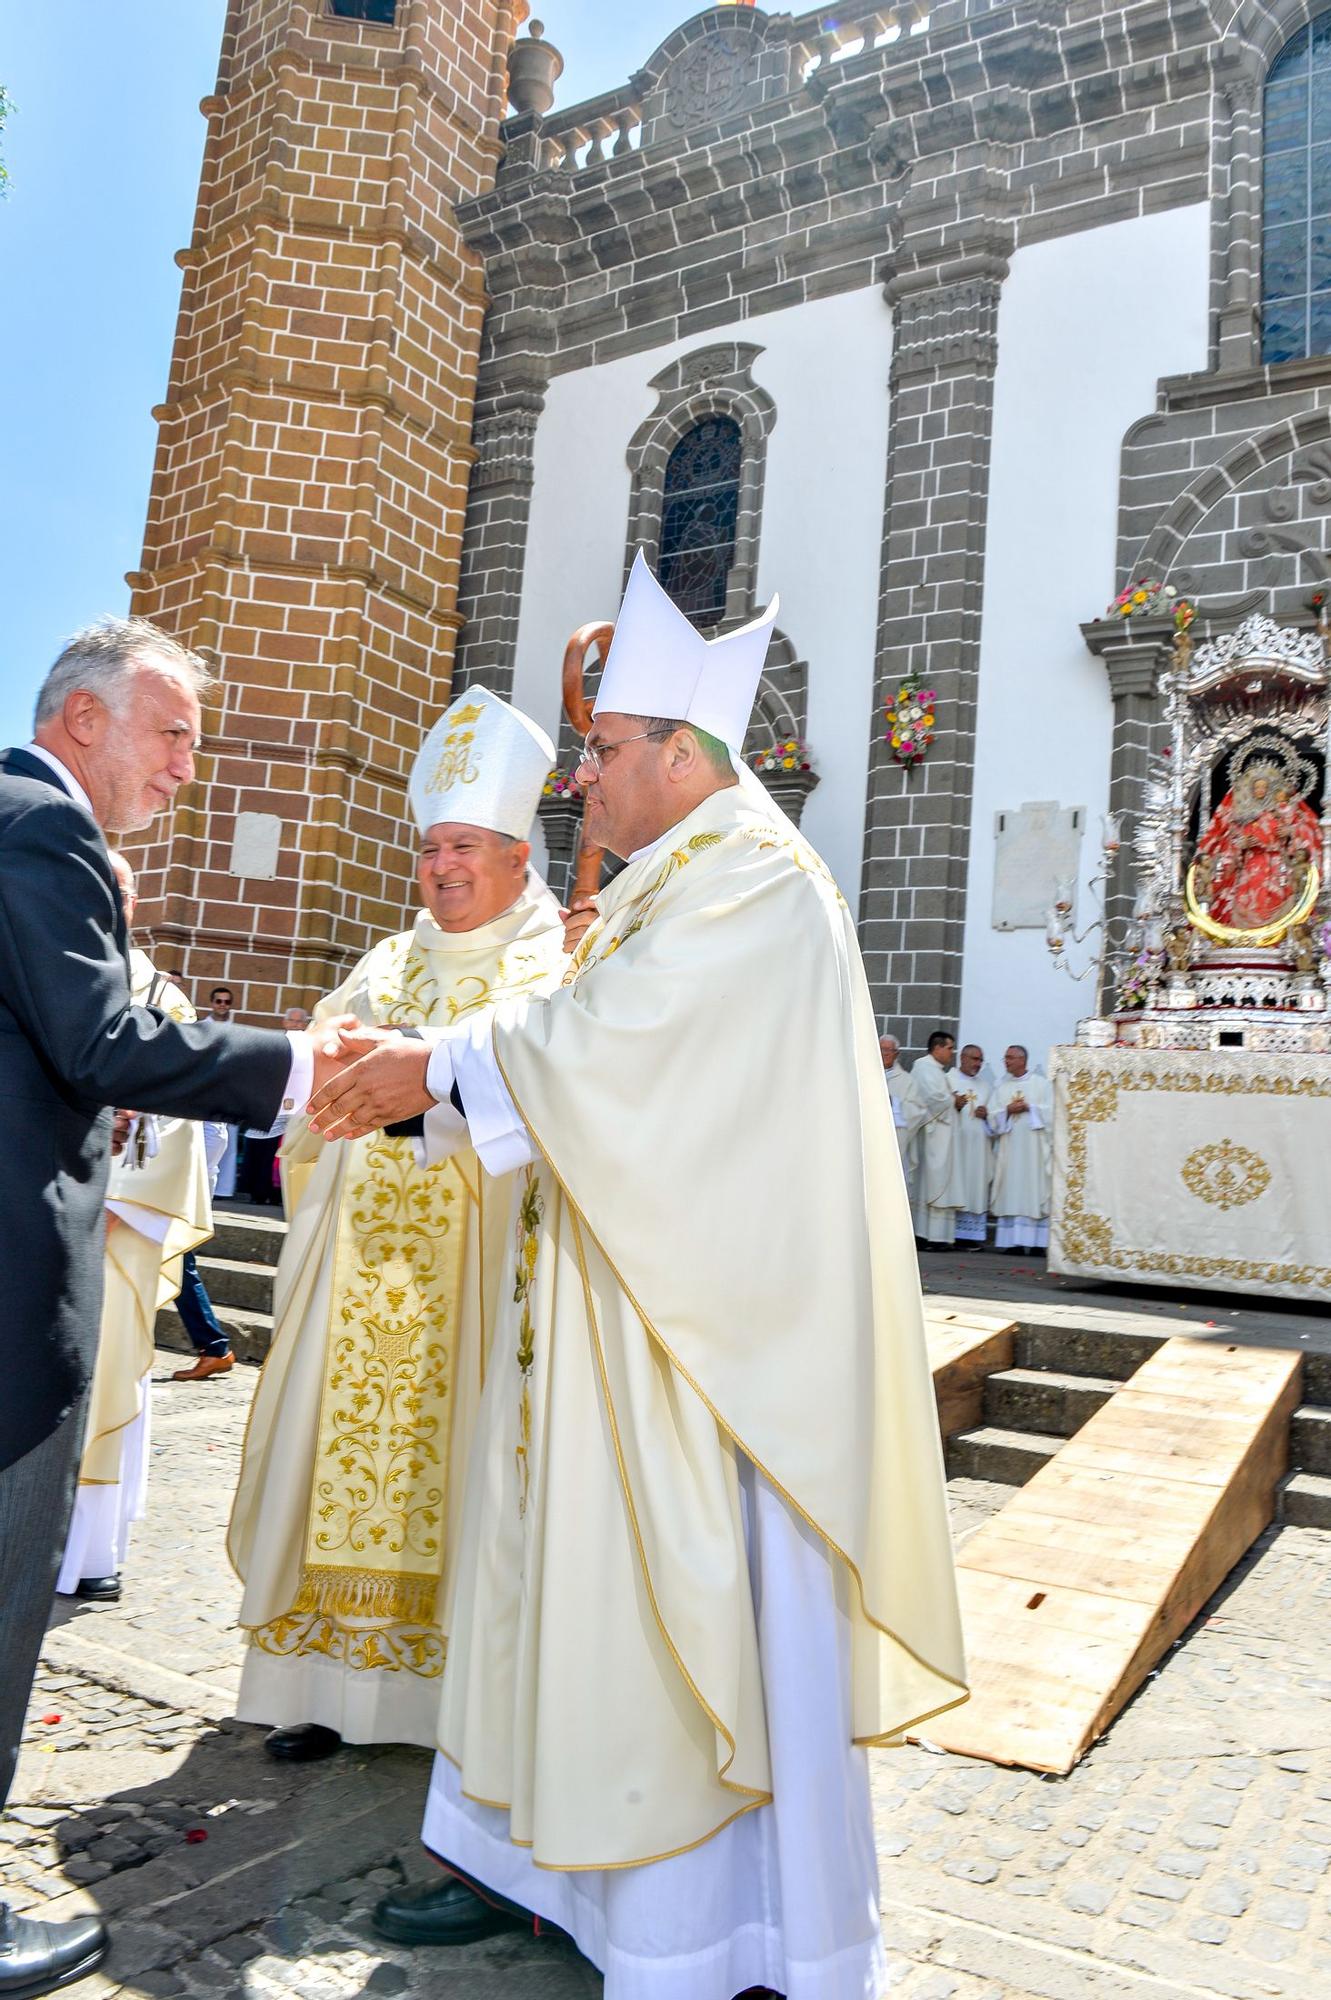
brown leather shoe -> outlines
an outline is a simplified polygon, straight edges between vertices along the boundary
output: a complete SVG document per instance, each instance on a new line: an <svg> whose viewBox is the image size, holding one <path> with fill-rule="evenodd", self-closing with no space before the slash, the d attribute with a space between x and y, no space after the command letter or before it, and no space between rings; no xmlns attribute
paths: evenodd
<svg viewBox="0 0 1331 2000"><path fill-rule="evenodd" d="M200 1380L231 1370L234 1365L234 1353L228 1352L222 1355L200 1355L193 1367L173 1372L171 1379L175 1381L189 1381Z"/></svg>

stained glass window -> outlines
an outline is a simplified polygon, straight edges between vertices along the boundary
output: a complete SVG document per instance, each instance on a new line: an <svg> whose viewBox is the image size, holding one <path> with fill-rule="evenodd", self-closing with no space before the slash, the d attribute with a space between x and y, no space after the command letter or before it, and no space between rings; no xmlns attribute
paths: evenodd
<svg viewBox="0 0 1331 2000"><path fill-rule="evenodd" d="M330 0L330 11L334 16L389 26L395 23L396 0Z"/></svg>
<svg viewBox="0 0 1331 2000"><path fill-rule="evenodd" d="M1290 39L1270 70L1264 94L1263 162L1262 355L1267 364L1331 351L1331 11L1315 18Z"/></svg>
<svg viewBox="0 0 1331 2000"><path fill-rule="evenodd" d="M681 438L670 455L665 471L659 569L662 585L681 610L700 626L714 623L725 614L728 573L734 561L742 451L740 426L734 419L717 415L696 425Z"/></svg>

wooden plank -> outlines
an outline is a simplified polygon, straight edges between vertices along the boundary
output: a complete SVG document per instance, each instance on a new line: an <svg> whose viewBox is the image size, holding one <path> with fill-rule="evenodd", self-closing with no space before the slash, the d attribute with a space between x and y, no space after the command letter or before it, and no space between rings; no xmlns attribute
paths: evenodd
<svg viewBox="0 0 1331 2000"><path fill-rule="evenodd" d="M990 1314L939 1310L925 1303L925 1325L941 1435L944 1443L957 1432L975 1427L981 1423L984 1382L988 1375L1012 1366L1015 1322Z"/></svg>
<svg viewBox="0 0 1331 2000"><path fill-rule="evenodd" d="M970 1667L971 1700L929 1725L928 1739L960 1754L1065 1774L1108 1726L1273 1516L1276 1487L1287 1466L1289 1421L1300 1395L1302 1357L1296 1351L1211 1344L1180 1337L1165 1344L1005 1507L962 1545L957 1563Z"/></svg>

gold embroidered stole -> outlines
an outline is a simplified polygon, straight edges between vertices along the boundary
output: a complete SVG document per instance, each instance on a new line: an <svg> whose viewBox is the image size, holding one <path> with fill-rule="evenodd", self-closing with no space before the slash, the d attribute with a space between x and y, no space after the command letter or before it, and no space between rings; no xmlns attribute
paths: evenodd
<svg viewBox="0 0 1331 2000"><path fill-rule="evenodd" d="M425 1170L416 1165L411 1141L377 1135L352 1143L337 1218L315 1465L297 1595L289 1611L250 1633L254 1643L276 1655L319 1652L357 1670L403 1668L427 1678L441 1674L446 1647L434 1619L443 1570L448 1513L453 1382L463 1304L469 1207L479 1194L456 1159ZM535 939L516 938L500 953L492 978L464 973L445 993L415 929L376 946L365 964L365 1005L375 1023L393 1026L449 1025L470 1014L544 985L549 955Z"/></svg>
<svg viewBox="0 0 1331 2000"><path fill-rule="evenodd" d="M423 1628L432 1625L443 1567L448 1491L452 1376L461 1313L470 1187L456 1164L419 1169L410 1141L375 1135L352 1143L336 1231L316 1463L295 1613ZM369 1011L382 1025L419 1026L431 1022L441 1004L437 979L414 931L385 941L372 952L366 971ZM402 1664L436 1674L443 1665L437 1634L420 1634ZM375 1644L355 1665L386 1667L399 1664L396 1641ZM448 1017L457 1017L456 996L449 995ZM345 1644L329 1644L338 1657L347 1657ZM305 1628L302 1651L314 1635Z"/></svg>

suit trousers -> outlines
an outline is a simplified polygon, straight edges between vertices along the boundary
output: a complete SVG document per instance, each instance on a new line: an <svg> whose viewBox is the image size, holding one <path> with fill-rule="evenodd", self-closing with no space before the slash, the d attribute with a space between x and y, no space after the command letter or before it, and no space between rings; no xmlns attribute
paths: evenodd
<svg viewBox="0 0 1331 2000"><path fill-rule="evenodd" d="M89 1399L86 1390L52 1433L15 1463L0 1471L0 1689L0 1808L4 1804L13 1778L30 1691L54 1597L55 1585L69 1530Z"/></svg>

